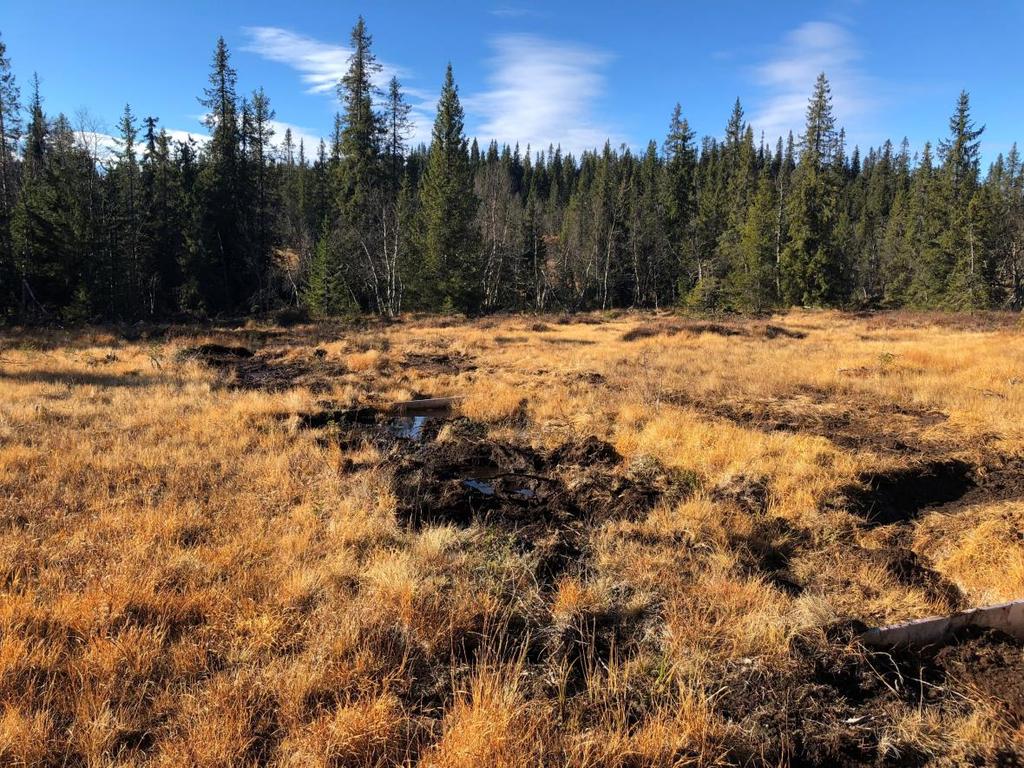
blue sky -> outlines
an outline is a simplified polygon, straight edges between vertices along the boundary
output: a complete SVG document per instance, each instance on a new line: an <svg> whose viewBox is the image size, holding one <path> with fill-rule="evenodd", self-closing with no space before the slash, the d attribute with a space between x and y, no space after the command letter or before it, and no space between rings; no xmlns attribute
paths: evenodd
<svg viewBox="0 0 1024 768"><path fill-rule="evenodd" d="M770 137L801 128L804 108L816 73L824 69L832 81L836 113L853 142L864 147L907 135L915 149L945 134L948 116L962 87L970 90L976 120L987 125L982 151L989 160L1024 134L1024 82L1019 61L1024 2L990 2L974 4L837 0L817 3L523 2L519 0L468 2L251 2L101 3L1 0L0 30L25 93L33 70L39 72L47 113L65 112L74 119L86 107L93 130L111 133L126 100L138 115L156 114L167 129L203 133L197 96L205 84L216 36L225 36L239 74L240 93L264 85L280 122L312 141L329 132L336 105L332 83L343 70L351 25L363 13L386 74L397 73L415 107L418 137L426 139L446 62L451 60L467 114L467 131L481 139L529 142L536 149L555 141L574 151L603 143L606 137L641 149L651 137L661 140L676 100L699 135L720 135L737 95L757 133Z"/></svg>

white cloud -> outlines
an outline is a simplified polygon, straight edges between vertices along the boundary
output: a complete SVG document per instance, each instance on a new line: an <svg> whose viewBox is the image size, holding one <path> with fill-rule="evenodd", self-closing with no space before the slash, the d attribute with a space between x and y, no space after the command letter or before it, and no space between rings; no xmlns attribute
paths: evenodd
<svg viewBox="0 0 1024 768"><path fill-rule="evenodd" d="M605 81L601 71L612 58L606 53L572 43L560 42L525 34L511 34L495 38L493 44L496 51L489 91L465 98L466 109L482 118L477 134L485 143L491 140L512 144L518 141L523 150L529 143L534 151L545 149L551 144L560 145L564 151L580 152L585 149L600 148L609 137L615 144L621 140L611 127L597 120L594 114L594 104L605 92Z"/></svg>
<svg viewBox="0 0 1024 768"><path fill-rule="evenodd" d="M494 16L501 18L512 18L539 17L545 15L536 10L523 7L506 5L494 8L489 13Z"/></svg>
<svg viewBox="0 0 1024 768"><path fill-rule="evenodd" d="M86 150L100 163L112 163L122 150L123 144L121 138L100 131L81 129L76 129L75 134L75 139L78 146ZM209 140L209 135L180 129L167 129L166 132L172 141L185 142L192 138L200 147ZM135 149L137 159L141 159L145 151L145 139L140 135L136 142Z"/></svg>
<svg viewBox="0 0 1024 768"><path fill-rule="evenodd" d="M169 137L172 141L185 143L192 141L201 146L205 144L210 138L208 134L204 132L191 131L180 129L167 129L166 131Z"/></svg>
<svg viewBox="0 0 1024 768"><path fill-rule="evenodd" d="M352 52L348 47L324 42L283 28L273 27L248 27L244 30L250 39L243 50L257 54L269 60L286 65L299 72L308 94L325 95L335 99L338 82L348 69L348 60ZM427 91L402 85L402 90L412 107L410 118L413 124L409 140L412 145L421 140L429 140L435 102ZM374 85L382 91L386 90L392 77L398 77L401 82L410 76L402 67L380 60L381 70L374 77Z"/></svg>
<svg viewBox="0 0 1024 768"><path fill-rule="evenodd" d="M245 31L251 40L243 49L273 61L287 65L300 72L308 93L326 93L333 94L340 79L346 71L351 50L345 47L324 43L315 39L284 29L275 27L246 27ZM390 78L390 73L384 80Z"/></svg>
<svg viewBox="0 0 1024 768"><path fill-rule="evenodd" d="M79 129L75 131L75 141L78 147L87 151L96 161L105 162L112 160L121 148L120 140L108 134L96 131Z"/></svg>
<svg viewBox="0 0 1024 768"><path fill-rule="evenodd" d="M109 164L114 162L123 145L119 137L106 133L102 129L80 128L75 131L76 143L88 151L99 163ZM321 137L318 133L288 122L273 120L269 123L274 132L271 143L274 148L278 149L282 147L286 130L291 129L295 151L297 157L300 140L304 143L305 157L311 162L315 159ZM205 130L196 131L170 128L165 130L172 142L187 143L192 140L198 147L204 146L211 138ZM145 137L140 133L136 143L136 157L141 159L145 151ZM198 115L195 120L201 122L204 116Z"/></svg>
<svg viewBox="0 0 1024 768"><path fill-rule="evenodd" d="M277 148L283 147L285 133L289 128L292 133L292 139L295 153L297 158L300 141L304 144L305 157L311 162L316 156L321 138L319 134L291 123L274 120L269 123L274 131L272 143Z"/></svg>
<svg viewBox="0 0 1024 768"><path fill-rule="evenodd" d="M808 101L818 74L824 71L830 82L837 125L845 127L848 133L859 138L871 138L866 132L868 119L879 104L870 94L873 89L871 80L863 71L861 64L862 55L856 41L846 28L836 23L823 21L811 21L801 25L788 34L777 55L754 68L756 78L765 88L768 96L757 107L750 121L758 135L763 131L769 143L792 130L796 138L803 131Z"/></svg>

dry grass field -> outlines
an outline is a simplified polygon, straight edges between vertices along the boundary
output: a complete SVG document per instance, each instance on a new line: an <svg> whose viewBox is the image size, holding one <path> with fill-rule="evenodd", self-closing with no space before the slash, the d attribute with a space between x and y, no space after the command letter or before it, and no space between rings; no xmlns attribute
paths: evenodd
<svg viewBox="0 0 1024 768"><path fill-rule="evenodd" d="M795 312L762 319L703 319L631 314L478 320L411 318L389 325L148 329L128 339L112 330L6 331L0 342L0 766L351 766L1014 765L1024 759L1024 655L1020 643L994 633L973 634L943 648L871 653L857 641L866 627L1024 597L1024 327L1017 316L863 315ZM460 397L451 412L393 414L397 400Z"/></svg>

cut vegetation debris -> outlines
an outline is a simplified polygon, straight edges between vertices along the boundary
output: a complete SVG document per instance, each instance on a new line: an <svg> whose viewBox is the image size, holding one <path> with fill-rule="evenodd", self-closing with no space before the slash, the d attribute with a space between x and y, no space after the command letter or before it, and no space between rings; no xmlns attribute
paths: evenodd
<svg viewBox="0 0 1024 768"><path fill-rule="evenodd" d="M768 318L698 320L663 314L609 314L532 318L410 318L391 324L170 328L126 338L108 330L4 332L0 365L0 757L3 765L683 766L1015 765L1024 739L1024 643L1018 630L1024 575L1024 386L1024 329L1001 318L793 312Z"/></svg>

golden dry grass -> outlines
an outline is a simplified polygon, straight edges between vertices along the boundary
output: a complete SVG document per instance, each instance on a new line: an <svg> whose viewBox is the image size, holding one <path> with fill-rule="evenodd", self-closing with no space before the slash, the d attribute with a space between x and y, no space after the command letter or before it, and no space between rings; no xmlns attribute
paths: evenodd
<svg viewBox="0 0 1024 768"><path fill-rule="evenodd" d="M907 465L915 456L830 433L833 428L906 430L918 449L983 467L1024 457L1024 330L1007 317L957 322L915 315L862 317L830 312L794 312L768 320L729 321L733 336L670 316L607 315L565 323L513 317L460 324L429 317L365 328L172 330L167 336L127 342L111 331L6 332L0 347L0 765L591 766L785 764L800 757L800 744L744 720L739 682L785 680L800 653L834 646L828 628L852 619L875 625L948 611L943 596L880 565L873 552L909 547L970 605L1024 598L1024 500L1012 497L924 514L904 525L871 527L841 500L861 475ZM609 521L591 531L587 562L545 585L524 555L483 525L407 527L397 518L393 463L379 446L302 428L299 415L332 404L381 404L421 395L460 395L459 414L486 426L488 439L525 442L547 449L592 435L612 443L633 473L650 463L697 478L695 492L658 504L644 517ZM879 703L886 715L865 738L882 761L923 753L939 764L1004 759L1020 747L1024 724L1007 719L980 693L954 707L930 708L897 698ZM277 390L232 387L232 374L178 354L206 340L276 350L282 362L307 360L315 347L339 375L305 375ZM797 592L783 590L762 558L784 551ZM803 418L785 430L736 417L750 411ZM753 514L730 489L763 488L765 508ZM445 364L402 364L412 355L447 357ZM606 642L598 637L608 623L627 628Z"/></svg>

